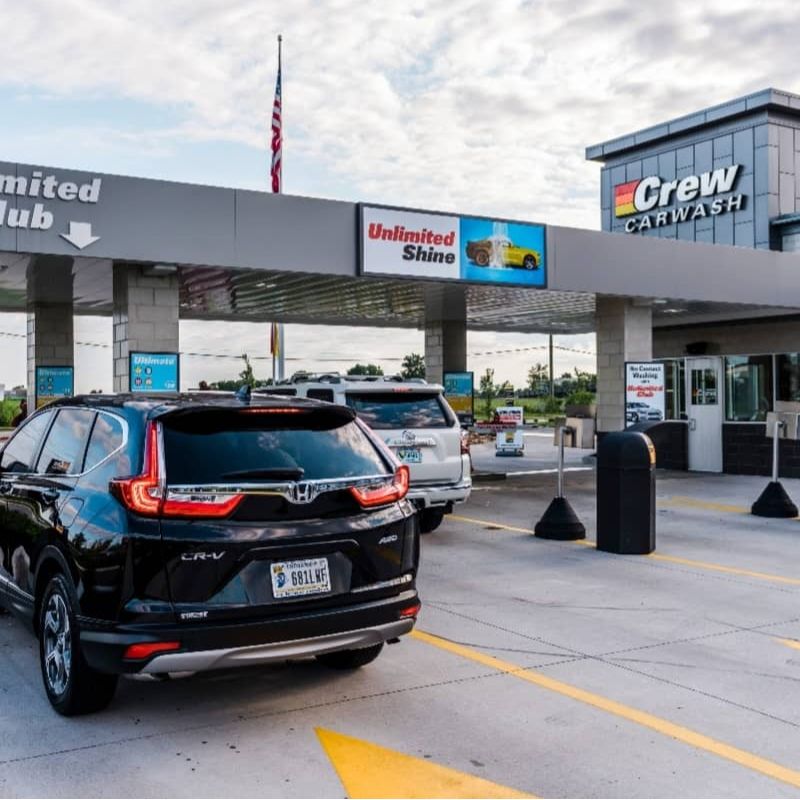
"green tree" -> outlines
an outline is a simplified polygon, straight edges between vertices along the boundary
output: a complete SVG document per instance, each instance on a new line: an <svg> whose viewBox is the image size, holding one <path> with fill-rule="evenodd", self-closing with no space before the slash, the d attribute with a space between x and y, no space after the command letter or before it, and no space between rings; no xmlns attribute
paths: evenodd
<svg viewBox="0 0 800 800"><path fill-rule="evenodd" d="M362 364L358 363L347 370L347 375L357 375L378 376L382 376L384 373L382 367L372 364Z"/></svg>
<svg viewBox="0 0 800 800"><path fill-rule="evenodd" d="M420 378L424 379L426 375L426 371L424 359L422 355L415 353L410 353L403 358L401 369L401 374L404 379Z"/></svg>
<svg viewBox="0 0 800 800"><path fill-rule="evenodd" d="M592 392L596 390L596 374L586 371L582 371L575 367L574 370L576 382L575 391Z"/></svg>
<svg viewBox="0 0 800 800"><path fill-rule="evenodd" d="M256 381L251 363L247 354L243 354L242 357L245 363L245 368L239 373L240 381L240 385L247 385L252 388L256 385Z"/></svg>
<svg viewBox="0 0 800 800"><path fill-rule="evenodd" d="M487 368L483 376L481 376L479 384L479 391L484 400L484 406L485 418L491 422L492 416L492 404L497 395L497 387L494 381L494 369Z"/></svg>
<svg viewBox="0 0 800 800"><path fill-rule="evenodd" d="M549 379L549 373L547 365L538 362L529 369L527 375L527 385L533 395L541 393L541 388Z"/></svg>
<svg viewBox="0 0 800 800"><path fill-rule="evenodd" d="M514 398L515 390L513 385L510 381L506 380L502 384L498 386L498 395L504 398Z"/></svg>

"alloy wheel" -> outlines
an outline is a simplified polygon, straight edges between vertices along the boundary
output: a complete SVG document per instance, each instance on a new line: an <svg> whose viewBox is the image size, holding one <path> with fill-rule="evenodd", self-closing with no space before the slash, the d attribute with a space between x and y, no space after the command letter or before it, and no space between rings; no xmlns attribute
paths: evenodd
<svg viewBox="0 0 800 800"><path fill-rule="evenodd" d="M71 631L67 606L62 596L56 592L50 596L45 613L42 635L45 665L45 674L49 689L57 696L63 694L69 682L72 660L72 652Z"/></svg>

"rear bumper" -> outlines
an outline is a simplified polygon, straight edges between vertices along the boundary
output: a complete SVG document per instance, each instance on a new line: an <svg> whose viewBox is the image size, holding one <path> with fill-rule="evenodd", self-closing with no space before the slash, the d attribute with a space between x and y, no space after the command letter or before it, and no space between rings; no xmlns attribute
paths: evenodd
<svg viewBox="0 0 800 800"><path fill-rule="evenodd" d="M145 674L205 670L286 659L367 646L408 633L413 627L415 618L401 616L401 612L419 602L416 589L410 589L391 597L352 605L303 612L299 611L256 621L232 623L107 625L86 620L80 620L82 651L89 665L98 671L122 674ZM180 649L141 660L126 660L123 655L130 644L158 642L180 642Z"/></svg>
<svg viewBox="0 0 800 800"><path fill-rule="evenodd" d="M456 503L465 502L469 497L472 486L472 478L468 477L456 483L437 485L411 485L407 498L420 508L426 508L451 505Z"/></svg>
<svg viewBox="0 0 800 800"><path fill-rule="evenodd" d="M236 667L311 656L338 651L362 648L382 643L410 632L415 624L411 618L373 627L316 637L245 647L171 653L156 656L141 669L138 674L157 674L183 672L194 672Z"/></svg>

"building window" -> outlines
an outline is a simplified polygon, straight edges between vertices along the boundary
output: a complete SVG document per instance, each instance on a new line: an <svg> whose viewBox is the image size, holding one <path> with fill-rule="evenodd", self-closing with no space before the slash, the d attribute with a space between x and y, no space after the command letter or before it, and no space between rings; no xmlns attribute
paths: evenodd
<svg viewBox="0 0 800 800"><path fill-rule="evenodd" d="M800 402L800 353L789 353L776 355L777 387L777 399L780 401L787 401Z"/></svg>
<svg viewBox="0 0 800 800"><path fill-rule="evenodd" d="M767 412L773 408L772 355L762 356L734 356L725 358L726 412L726 421L765 421Z"/></svg>
<svg viewBox="0 0 800 800"><path fill-rule="evenodd" d="M664 360L665 374L665 420L683 420L687 418L685 410L685 363L683 359Z"/></svg>
<svg viewBox="0 0 800 800"><path fill-rule="evenodd" d="M692 405L717 405L719 401L718 395L717 378L717 370L712 368L696 368L691 370L691 399L690 401Z"/></svg>

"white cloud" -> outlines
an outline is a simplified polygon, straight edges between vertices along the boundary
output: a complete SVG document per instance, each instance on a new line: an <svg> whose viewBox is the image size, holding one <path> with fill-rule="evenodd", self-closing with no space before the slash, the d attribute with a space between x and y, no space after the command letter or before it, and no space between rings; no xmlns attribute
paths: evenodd
<svg viewBox="0 0 800 800"><path fill-rule="evenodd" d="M796 89L796 3L791 0L761 0L756 13L749 0L682 0L657 7L637 0L518 0L381 3L350 0L169 0L33 0L27 3L0 2L4 47L9 67L0 76L0 83L24 93L70 98L132 100L164 110L163 124L151 124L138 135L110 118L101 126L54 118L48 135L85 140L86 161L107 142L134 140L164 158L187 141L228 141L264 150L274 87L276 34L284 34L285 156L291 193L292 158L301 158L318 171L319 195L341 184L343 197L590 227L598 226L599 166L584 161L584 146L771 85ZM518 384L538 351L504 355L501 368ZM360 352L361 332L339 333L342 353ZM496 343L540 342L540 338L471 334L471 343L487 335ZM419 334L398 332L391 348L406 352ZM309 355L317 351L318 333L296 335ZM197 164L197 180L203 181L204 164Z"/></svg>
<svg viewBox="0 0 800 800"><path fill-rule="evenodd" d="M790 0L765 0L756 15L746 0L672 3L657 11L638 0L558 0L546 3L518 0L384 3L253 0L190 0L119 2L104 0L39 0L4 11L4 51L13 54L14 69L6 71L0 81L73 96L110 94L155 104L183 116L181 125L164 125L166 139L224 139L263 148L274 83L276 33L285 38L284 87L287 162L293 152L316 159L321 170L343 177L367 198L412 205L459 209L596 227L597 167L583 161L585 145L774 83L791 89L795 82L796 5Z"/></svg>

